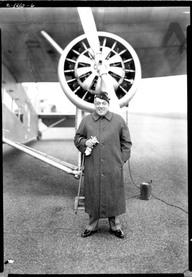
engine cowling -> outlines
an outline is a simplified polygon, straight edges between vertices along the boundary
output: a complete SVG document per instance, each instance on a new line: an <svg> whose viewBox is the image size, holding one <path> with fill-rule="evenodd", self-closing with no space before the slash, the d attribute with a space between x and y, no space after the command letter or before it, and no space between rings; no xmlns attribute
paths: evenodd
<svg viewBox="0 0 192 277"><path fill-rule="evenodd" d="M64 92L71 102L84 111L91 112L95 109L94 103L94 95L100 91L101 83L101 79L99 75L98 68L100 64L104 64L110 77L110 80L113 85L120 107L126 106L132 98L136 92L141 78L141 66L137 55L135 51L129 43L120 37L114 34L106 32L98 32L98 35L100 43L101 58L96 66L95 61L94 54L90 48L85 34L78 37L71 41L65 49L64 49L59 61L58 70L59 81Z"/></svg>

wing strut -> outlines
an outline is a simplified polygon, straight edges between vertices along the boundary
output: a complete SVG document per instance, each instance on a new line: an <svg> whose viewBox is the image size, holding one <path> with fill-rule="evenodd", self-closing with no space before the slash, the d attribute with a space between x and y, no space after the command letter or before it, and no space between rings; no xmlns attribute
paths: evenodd
<svg viewBox="0 0 192 277"><path fill-rule="evenodd" d="M60 55L63 53L63 49L47 34L49 33L46 33L46 32L42 30L41 33L50 43L57 51Z"/></svg>
<svg viewBox="0 0 192 277"><path fill-rule="evenodd" d="M51 156L41 152L35 149L33 149L21 143L14 141L8 139L3 137L3 142L28 154L40 160L57 168L61 170L70 174L74 175L74 177L78 179L80 176L81 171L78 168L78 166L75 166L69 163L63 161Z"/></svg>

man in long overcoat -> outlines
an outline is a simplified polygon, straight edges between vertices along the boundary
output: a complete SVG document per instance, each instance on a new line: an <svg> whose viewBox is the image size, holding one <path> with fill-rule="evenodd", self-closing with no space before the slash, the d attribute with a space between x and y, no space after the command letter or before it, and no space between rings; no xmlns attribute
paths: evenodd
<svg viewBox="0 0 192 277"><path fill-rule="evenodd" d="M92 234L96 231L98 224L99 218L109 218L110 231L120 238L124 237L119 218L120 215L126 212L125 196L123 170L123 166L130 156L130 150L132 145L129 130L123 118L119 115L110 111L109 110L109 100L107 93L101 92L95 96L94 102L95 106L95 111L83 118L76 133L74 140L75 145L84 155L87 147L92 150L90 155L85 155L84 176L85 212L89 214L89 223L81 237L86 237ZM95 142L96 139L98 143Z"/></svg>

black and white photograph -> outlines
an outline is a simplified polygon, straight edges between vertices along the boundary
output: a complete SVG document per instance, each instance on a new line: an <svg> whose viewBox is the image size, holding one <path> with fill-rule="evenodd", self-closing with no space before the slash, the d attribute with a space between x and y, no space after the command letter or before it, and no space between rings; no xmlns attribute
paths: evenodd
<svg viewBox="0 0 192 277"><path fill-rule="evenodd" d="M31 274L35 275L62 274L179 274L186 277L192 276L189 261L190 238L189 233L188 160L188 52L190 16L190 5L145 5L141 6L127 5L94 5L64 6L36 7L34 3L28 5L12 1L0 8L1 53L2 83L2 119L3 243L2 247L3 269L0 276L5 277L11 274Z"/></svg>

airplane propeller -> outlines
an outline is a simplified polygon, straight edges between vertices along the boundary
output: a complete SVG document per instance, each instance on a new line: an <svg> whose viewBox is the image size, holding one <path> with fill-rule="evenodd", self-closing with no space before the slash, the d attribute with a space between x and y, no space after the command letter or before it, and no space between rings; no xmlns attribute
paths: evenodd
<svg viewBox="0 0 192 277"><path fill-rule="evenodd" d="M79 15L83 29L88 41L89 45L92 50L94 55L95 67L101 79L100 86L100 90L107 92L109 96L110 100L110 109L115 112L119 113L120 111L120 107L118 101L118 99L115 93L113 82L111 82L110 77L108 74L107 66L104 59L103 58L102 52L100 50L100 44L99 40L96 26L94 18L90 7L79 7L78 10Z"/></svg>
<svg viewBox="0 0 192 277"><path fill-rule="evenodd" d="M100 44L97 32L97 30L93 15L90 7L80 7L76 9L78 10L78 12L81 22L84 32L86 35L89 45L93 52L95 56L100 53Z"/></svg>

